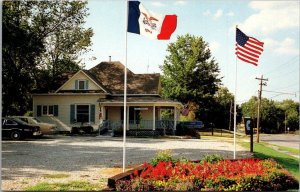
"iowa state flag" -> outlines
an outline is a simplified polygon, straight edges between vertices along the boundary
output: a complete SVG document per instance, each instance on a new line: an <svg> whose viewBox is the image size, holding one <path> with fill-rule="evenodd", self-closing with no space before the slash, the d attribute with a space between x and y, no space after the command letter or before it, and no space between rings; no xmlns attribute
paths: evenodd
<svg viewBox="0 0 300 192"><path fill-rule="evenodd" d="M166 15L164 16L150 12L138 1L129 1L128 14L128 32L139 34L143 35L151 39L166 40L170 39L170 38L172 34L175 30L177 25L177 16L175 15Z"/></svg>

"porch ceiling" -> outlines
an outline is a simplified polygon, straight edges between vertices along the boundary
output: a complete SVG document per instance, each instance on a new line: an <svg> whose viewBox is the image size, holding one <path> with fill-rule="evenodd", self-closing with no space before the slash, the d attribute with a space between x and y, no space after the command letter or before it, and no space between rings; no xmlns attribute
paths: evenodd
<svg viewBox="0 0 300 192"><path fill-rule="evenodd" d="M142 106L166 106L179 107L183 107L182 103L166 99L164 99L158 96L128 96L127 99L127 105L129 106L133 106L137 105ZM98 99L98 101L101 105L106 106L123 106L124 104L124 97L120 96L117 96L109 98L101 99L103 98Z"/></svg>

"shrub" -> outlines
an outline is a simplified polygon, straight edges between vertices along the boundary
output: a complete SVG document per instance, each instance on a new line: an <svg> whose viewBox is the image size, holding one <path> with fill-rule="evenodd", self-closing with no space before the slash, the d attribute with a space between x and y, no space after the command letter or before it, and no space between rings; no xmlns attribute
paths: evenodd
<svg viewBox="0 0 300 192"><path fill-rule="evenodd" d="M216 163L224 159L223 158L223 157L217 154L214 154L210 155L206 155L202 158L200 163L203 163L204 161L208 163Z"/></svg>
<svg viewBox="0 0 300 192"><path fill-rule="evenodd" d="M161 161L166 162L175 162L175 159L173 158L173 154L172 150L163 150L158 152L157 152L156 156L152 159L150 163L151 163L152 166L156 166L158 163L159 162Z"/></svg>

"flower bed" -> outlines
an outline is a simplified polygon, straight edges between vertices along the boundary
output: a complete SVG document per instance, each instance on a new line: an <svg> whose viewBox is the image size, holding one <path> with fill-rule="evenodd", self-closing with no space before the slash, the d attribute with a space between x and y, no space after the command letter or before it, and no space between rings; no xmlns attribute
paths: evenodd
<svg viewBox="0 0 300 192"><path fill-rule="evenodd" d="M130 175L130 179L124 180L118 180L116 183L116 190L121 191L134 191L138 190L147 191L159 190L166 191L172 191L176 190L185 191L189 190L220 191L230 190L245 191L268 191L294 189L298 188L298 181L293 178L290 174L277 163L274 161L269 159L265 160L253 159L244 159L240 160L222 160L215 162L200 161L202 162L178 161L159 161L154 165L147 163L144 164L142 169L136 170Z"/></svg>

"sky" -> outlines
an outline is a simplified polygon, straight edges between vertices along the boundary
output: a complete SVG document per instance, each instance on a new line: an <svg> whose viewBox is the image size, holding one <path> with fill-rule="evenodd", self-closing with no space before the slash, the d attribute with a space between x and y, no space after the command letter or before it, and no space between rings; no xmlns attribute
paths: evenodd
<svg viewBox="0 0 300 192"><path fill-rule="evenodd" d="M169 54L166 50L169 43L175 42L178 36L189 34L202 37L208 44L214 58L219 66L223 86L227 87L232 94L236 94L238 104L248 101L253 96L257 96L259 88L259 82L255 77L268 79L267 85L263 87L262 97L278 101L289 99L299 101L299 47L300 1L277 1L215 0L140 0L144 7L150 11L164 15L177 14L177 28L169 40L151 40L138 34L127 33L127 67L135 73L162 73L159 66L163 65L164 59ZM91 51L83 56L86 64L86 69L90 69L103 61L108 61L110 56L113 61L119 61L125 64L126 52L126 31L125 27L127 18L125 14L126 0L88 0L89 15L86 19L85 28L93 28L94 34L92 41ZM264 42L264 51L260 57L258 67L236 59L235 52L235 30L236 26L247 35Z"/></svg>

